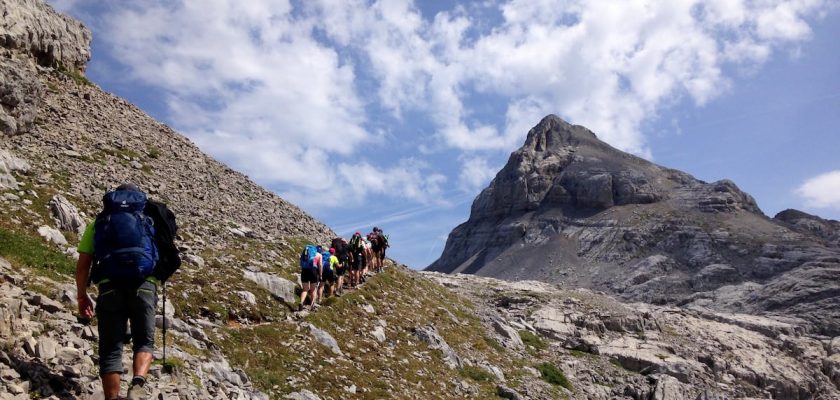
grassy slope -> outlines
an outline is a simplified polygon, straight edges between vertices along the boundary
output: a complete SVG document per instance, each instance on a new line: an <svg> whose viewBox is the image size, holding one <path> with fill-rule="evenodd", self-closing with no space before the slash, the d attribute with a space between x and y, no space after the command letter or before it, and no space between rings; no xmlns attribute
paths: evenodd
<svg viewBox="0 0 840 400"><path fill-rule="evenodd" d="M472 305L440 286L401 267L393 267L372 278L361 288L336 299L328 299L324 307L304 320L328 332L337 340L346 357L337 357L327 348L314 340L307 329L297 321L291 320L253 327L228 328L219 333L220 344L230 356L232 362L243 367L260 386L277 394L286 393L298 388L309 388L325 398L347 398L344 387L355 385L359 391L358 398L372 399L400 397L411 398L461 398L453 394L452 382L466 378L478 388L477 398L494 398L495 386L488 374L475 373L475 368L450 369L444 365L442 353L417 340L413 333L415 328L434 323L441 335L459 355L481 356L494 365L507 366L506 356L500 347L491 345L483 334L484 330L475 316L470 313ZM386 342L380 344L371 334L377 325L385 325ZM362 305L372 305L374 313L365 312Z"/></svg>

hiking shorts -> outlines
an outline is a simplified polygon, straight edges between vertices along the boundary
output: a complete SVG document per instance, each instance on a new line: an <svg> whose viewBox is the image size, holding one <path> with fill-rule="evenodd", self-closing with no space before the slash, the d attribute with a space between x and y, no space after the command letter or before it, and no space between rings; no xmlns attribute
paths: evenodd
<svg viewBox="0 0 840 400"><path fill-rule="evenodd" d="M317 284L319 281L319 277L316 269L312 268L303 268L301 271L301 283L308 283Z"/></svg>
<svg viewBox="0 0 840 400"><path fill-rule="evenodd" d="M99 293L96 304L96 314L98 321L99 343L99 360L100 374L115 372L122 373L123 369L122 360L122 352L126 336L126 323L130 321L132 349L135 354L140 352L153 353L154 349L155 317L155 307L157 299L157 285L146 280L141 283L128 283L106 282L99 285Z"/></svg>
<svg viewBox="0 0 840 400"><path fill-rule="evenodd" d="M363 257L359 256L358 257L354 257L353 261L350 265L350 269L356 271L363 269L362 268L362 258Z"/></svg>
<svg viewBox="0 0 840 400"><path fill-rule="evenodd" d="M323 276L323 281L326 283L333 283L337 281L337 276L333 273L324 273Z"/></svg>
<svg viewBox="0 0 840 400"><path fill-rule="evenodd" d="M341 277L345 275L347 270L347 267L343 267L337 267L336 269L336 273L337 277ZM343 264L341 265L345 265L347 264Z"/></svg>

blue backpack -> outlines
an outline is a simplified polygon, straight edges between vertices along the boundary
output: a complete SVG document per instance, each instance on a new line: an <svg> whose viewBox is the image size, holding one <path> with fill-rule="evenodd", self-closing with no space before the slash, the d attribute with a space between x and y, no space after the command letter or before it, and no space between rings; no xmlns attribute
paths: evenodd
<svg viewBox="0 0 840 400"><path fill-rule="evenodd" d="M330 268L329 260L332 254L328 251L322 251L322 259L323 271L323 275L327 276L331 276L332 272L333 272Z"/></svg>
<svg viewBox="0 0 840 400"><path fill-rule="evenodd" d="M94 263L93 281L98 282L104 279L123 281L134 281L144 279L151 275L159 257L155 241L155 233L153 220L143 212L147 202L146 193L131 191L112 191L103 196L103 210L97 217L94 223Z"/></svg>
<svg viewBox="0 0 840 400"><path fill-rule="evenodd" d="M301 269L311 269L315 268L314 262L316 254L318 253L316 246L311 244L306 246L300 256L300 265Z"/></svg>

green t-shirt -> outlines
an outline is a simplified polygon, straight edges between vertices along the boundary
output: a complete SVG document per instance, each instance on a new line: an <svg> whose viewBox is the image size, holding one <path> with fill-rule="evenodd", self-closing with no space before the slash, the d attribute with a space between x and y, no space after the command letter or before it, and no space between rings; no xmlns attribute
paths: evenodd
<svg viewBox="0 0 840 400"><path fill-rule="evenodd" d="M77 248L77 252L81 253L94 254L94 233L95 235L94 227L94 223L89 223L86 227L81 240Z"/></svg>
<svg viewBox="0 0 840 400"><path fill-rule="evenodd" d="M338 258L334 255L331 255L329 259L329 266L330 270L335 271L336 271L339 262Z"/></svg>

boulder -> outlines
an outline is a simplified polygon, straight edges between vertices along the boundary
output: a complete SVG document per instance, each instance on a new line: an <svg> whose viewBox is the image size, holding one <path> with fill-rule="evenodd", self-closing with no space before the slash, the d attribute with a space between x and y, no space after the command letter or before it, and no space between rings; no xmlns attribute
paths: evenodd
<svg viewBox="0 0 840 400"><path fill-rule="evenodd" d="M8 150L0 148L0 190L7 189L18 190L19 184L16 179L12 174L14 172L26 172L30 169L28 162L16 156ZM2 116L2 112L0 112L0 116Z"/></svg>
<svg viewBox="0 0 840 400"><path fill-rule="evenodd" d="M339 355L344 355L340 348L336 340L327 332L318 328L312 324L308 324L311 334L316 341L329 348L334 354Z"/></svg>
<svg viewBox="0 0 840 400"><path fill-rule="evenodd" d="M415 328L414 335L420 340L428 345L433 349L439 350L443 353L444 361L449 368L453 369L465 366L464 365L463 361L438 333L436 327L433 325L424 326Z"/></svg>
<svg viewBox="0 0 840 400"><path fill-rule="evenodd" d="M292 303L296 300L294 296L295 284L294 283L285 279L272 274L250 271L245 271L244 274L245 278L255 282L260 286L266 289L277 298L288 303Z"/></svg>
<svg viewBox="0 0 840 400"><path fill-rule="evenodd" d="M371 334L379 343L385 342L386 339L385 332L382 326L377 326L371 333Z"/></svg>
<svg viewBox="0 0 840 400"><path fill-rule="evenodd" d="M309 390L303 389L303 390L296 392L291 393L284 396L284 399L291 400L321 400L321 398L316 395Z"/></svg>
<svg viewBox="0 0 840 400"><path fill-rule="evenodd" d="M68 243L66 239L60 231L56 229L46 226L42 226L38 228L38 234L45 238L46 241L61 246L67 245Z"/></svg>
<svg viewBox="0 0 840 400"><path fill-rule="evenodd" d="M85 222L79 211L71 202L61 195L55 195L49 202L49 206L54 220L59 229L76 233L82 235L85 229Z"/></svg>

